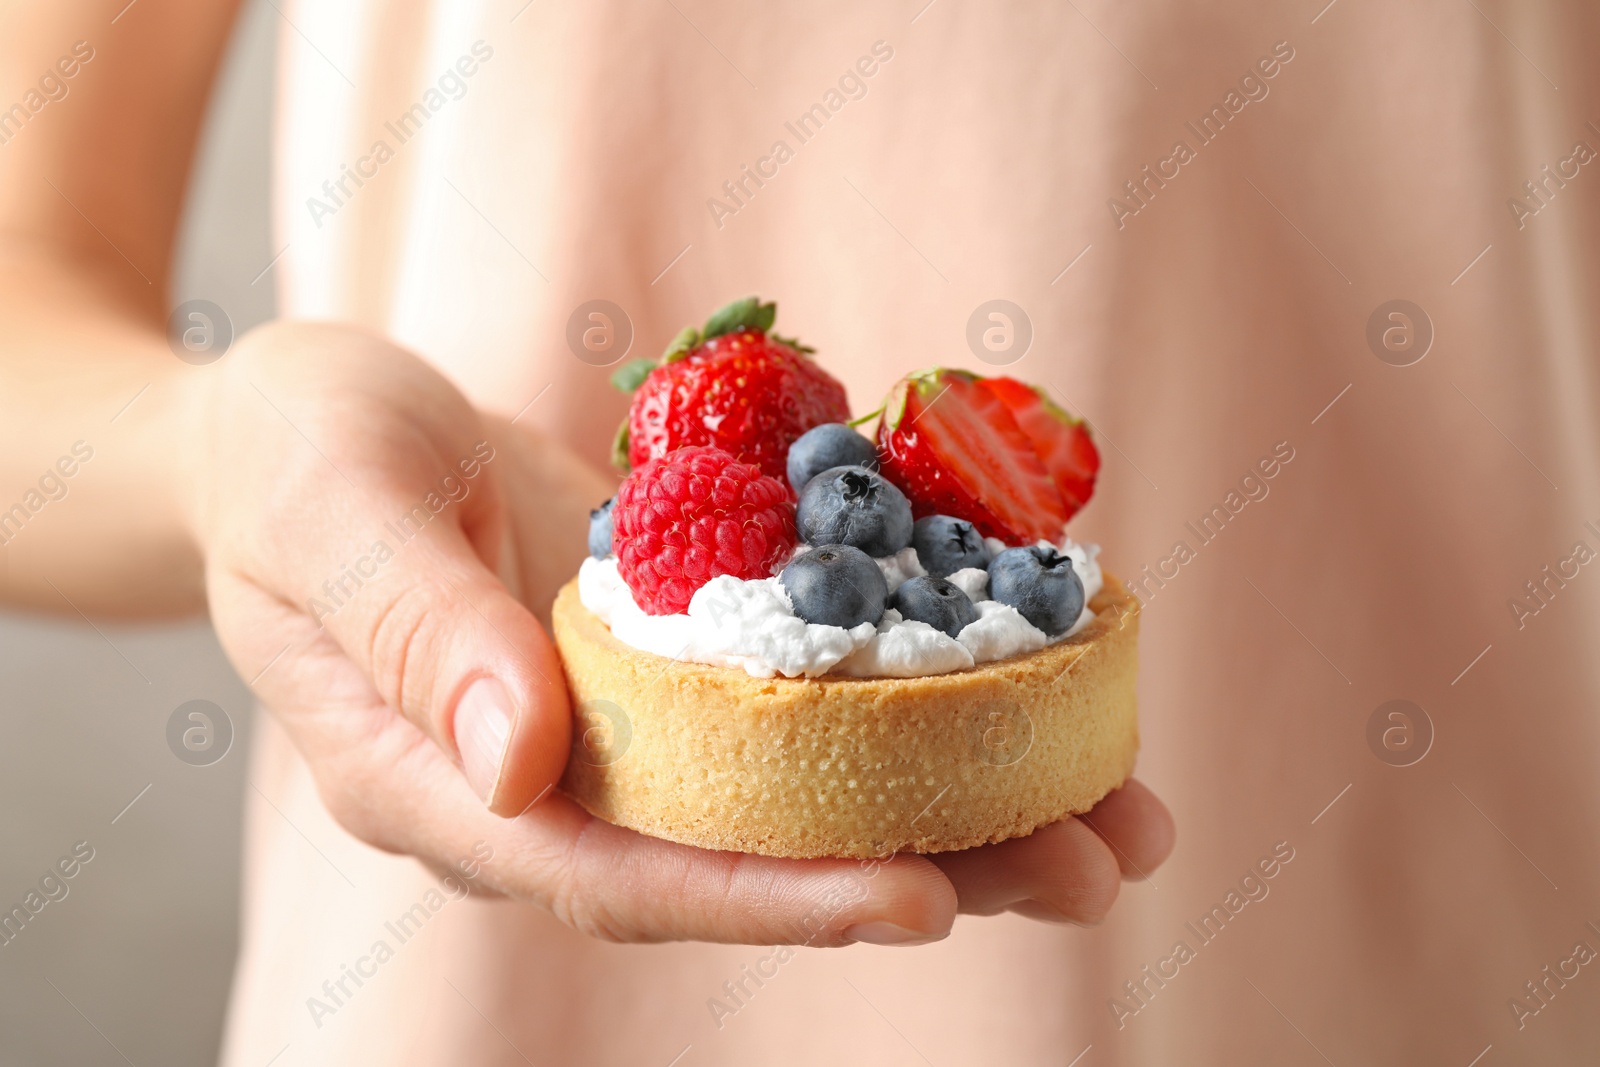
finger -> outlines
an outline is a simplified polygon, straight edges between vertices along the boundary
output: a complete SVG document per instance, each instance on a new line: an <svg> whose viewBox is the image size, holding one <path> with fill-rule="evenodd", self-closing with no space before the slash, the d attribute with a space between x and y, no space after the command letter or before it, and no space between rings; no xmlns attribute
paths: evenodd
<svg viewBox="0 0 1600 1067"><path fill-rule="evenodd" d="M358 745L341 744L331 736L296 741L331 757L313 764L324 799L342 824L379 847L430 857L447 868L490 847L493 856L478 867L480 886L545 907L579 932L626 943L689 940L766 945L920 944L947 936L956 915L956 892L937 866L918 856L891 856L882 861L780 859L700 849L648 837L597 820L559 791L552 790L518 818L502 819L487 813L449 762L406 721L393 716ZM295 721L294 730L355 731L348 717Z"/></svg>
<svg viewBox="0 0 1600 1067"><path fill-rule="evenodd" d="M570 717L564 686L545 681L562 677L553 647L538 624L492 578L471 574L472 564L454 566L423 559L394 574L395 562L338 610L342 618L316 621L317 605L294 604L245 574L215 567L207 573L212 617L231 657L266 704L281 713L309 760L328 759L364 745L390 720L407 725L417 743L433 746L494 812L513 816L559 779L570 747ZM500 727L484 723L485 702L466 695L474 683L491 678L506 696ZM384 636L400 611L409 612L405 646ZM388 611L388 622L356 622L357 604L372 614Z"/></svg>
<svg viewBox="0 0 1600 1067"><path fill-rule="evenodd" d="M614 940L708 940L760 944L802 944L827 948L855 942L896 945L922 944L946 937L956 914L956 893L936 866L917 856L894 856L882 862L835 859L797 860L704 850L651 838L598 820L561 795L548 815L570 847L571 874L565 888L567 905L556 913L578 928Z"/></svg>
<svg viewBox="0 0 1600 1067"><path fill-rule="evenodd" d="M213 437L220 451L208 464L202 516L213 604L232 614L218 623L235 645L260 624L249 589L297 610L355 664L378 698L412 722L446 754L493 810L514 812L559 776L568 751L569 711L557 655L545 632L495 575L509 529L493 445L472 406L437 373L382 339L354 330L288 325L257 332L244 342L217 384L230 426ZM262 693L278 706L297 697L278 676L269 676ZM341 702L368 697L359 686L338 695Z"/></svg>
<svg viewBox="0 0 1600 1067"><path fill-rule="evenodd" d="M1116 860L1107 844L1080 820L1069 817L1024 837L959 852L940 854L930 857L956 888L961 912L990 916L1010 908L1034 917L1092 925L1101 921L1116 899L1120 880Z"/></svg>
<svg viewBox="0 0 1600 1067"><path fill-rule="evenodd" d="M1078 816L1105 841L1115 854L1123 878L1129 880L1148 880L1149 876L1170 854L1175 844L1175 826L1170 812L1154 793L1137 780L1129 779L1122 787L1107 796L1089 813Z"/></svg>

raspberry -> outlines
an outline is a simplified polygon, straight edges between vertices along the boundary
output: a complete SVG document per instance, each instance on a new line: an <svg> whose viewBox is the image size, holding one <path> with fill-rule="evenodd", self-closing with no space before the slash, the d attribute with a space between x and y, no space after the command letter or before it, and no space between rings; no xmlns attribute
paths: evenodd
<svg viewBox="0 0 1600 1067"><path fill-rule="evenodd" d="M714 446L688 446L650 461L624 479L612 511L619 571L637 603L649 615L684 613L695 591L713 577L727 574L744 580L770 577L791 555L795 542L794 511L787 485Z"/></svg>

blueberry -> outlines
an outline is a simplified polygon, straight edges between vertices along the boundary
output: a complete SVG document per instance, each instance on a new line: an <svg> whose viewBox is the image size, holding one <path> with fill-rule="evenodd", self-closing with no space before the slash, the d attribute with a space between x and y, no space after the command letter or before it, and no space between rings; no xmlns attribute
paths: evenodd
<svg viewBox="0 0 1600 1067"><path fill-rule="evenodd" d="M912 541L922 567L935 578L945 578L959 570L967 568L985 569L989 561L989 553L983 539L970 522L945 515L931 515L916 521L913 528Z"/></svg>
<svg viewBox="0 0 1600 1067"><path fill-rule="evenodd" d="M614 497L591 511L588 538L588 547L591 556L596 559L603 559L613 554L612 546L614 525L612 512L615 501Z"/></svg>
<svg viewBox="0 0 1600 1067"><path fill-rule="evenodd" d="M827 544L796 556L780 573L779 579L790 598L797 616L807 622L851 628L865 622L876 625L883 615L887 598L887 583L879 566L861 550L847 545Z"/></svg>
<svg viewBox="0 0 1600 1067"><path fill-rule="evenodd" d="M823 471L840 466L860 466L872 470L878 470L878 460L874 443L852 428L842 423L829 423L812 427L791 444L787 456L787 476L796 493L800 493L811 479Z"/></svg>
<svg viewBox="0 0 1600 1067"><path fill-rule="evenodd" d="M892 595L889 606L899 611L904 619L925 623L955 639L968 624L978 620L978 610L966 593L949 581L940 577L921 576L904 581Z"/></svg>
<svg viewBox="0 0 1600 1067"><path fill-rule="evenodd" d="M800 494L796 515L797 528L801 539L810 544L842 544L857 548L874 557L894 555L910 543L913 524L910 504L903 493L877 473L860 466L840 466L826 470L811 479Z"/></svg>
<svg viewBox="0 0 1600 1067"><path fill-rule="evenodd" d="M1035 546L1003 550L988 564L989 592L993 599L1013 607L1031 624L1048 635L1054 636L1064 632L1074 624L1082 611L1085 599L1083 586L1072 565L1071 559L1048 547Z"/></svg>

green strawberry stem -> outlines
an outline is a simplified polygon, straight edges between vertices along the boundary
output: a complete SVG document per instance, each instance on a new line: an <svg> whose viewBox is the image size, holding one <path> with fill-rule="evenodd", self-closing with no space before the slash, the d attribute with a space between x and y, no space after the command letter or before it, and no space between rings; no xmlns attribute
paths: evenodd
<svg viewBox="0 0 1600 1067"><path fill-rule="evenodd" d="M771 329L776 317L776 304L771 302L762 304L757 296L750 296L733 302L719 309L708 318L703 333L705 340L747 329L753 329L764 333Z"/></svg>
<svg viewBox="0 0 1600 1067"><path fill-rule="evenodd" d="M686 326L676 335L663 354L659 362L661 366L686 358L690 351L702 343L702 338L699 330L693 326Z"/></svg>
<svg viewBox="0 0 1600 1067"><path fill-rule="evenodd" d="M877 418L883 414L887 405L886 405L848 422L847 425L853 427L857 427Z"/></svg>
<svg viewBox="0 0 1600 1067"><path fill-rule="evenodd" d="M648 358L640 358L623 364L610 374L609 380L613 387L622 392L630 395L638 389L650 372L659 365L659 361Z"/></svg>
<svg viewBox="0 0 1600 1067"><path fill-rule="evenodd" d="M629 420L625 417L620 424L613 441L611 455L612 464L620 471L626 474L631 468L629 455L630 449L630 441Z"/></svg>
<svg viewBox="0 0 1600 1067"><path fill-rule="evenodd" d="M816 353L815 347L804 344L796 338L787 337L774 333L769 333L772 340L785 345L804 355L811 355Z"/></svg>
<svg viewBox="0 0 1600 1067"><path fill-rule="evenodd" d="M761 303L759 297L749 296L732 302L713 312L702 329L691 326L684 327L669 344L657 365L665 365L688 357L691 351L713 338L746 330L768 333L775 322L777 308L774 302ZM815 349L802 343L797 339L771 334L772 339L804 354L813 354ZM642 383L642 375L639 380L628 391Z"/></svg>

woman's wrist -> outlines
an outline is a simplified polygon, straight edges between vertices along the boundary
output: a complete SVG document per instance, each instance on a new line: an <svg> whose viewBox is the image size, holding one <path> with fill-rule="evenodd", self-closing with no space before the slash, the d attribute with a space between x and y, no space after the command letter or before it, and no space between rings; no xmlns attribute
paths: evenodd
<svg viewBox="0 0 1600 1067"><path fill-rule="evenodd" d="M167 383L169 390L161 413L171 420L165 443L172 449L168 501L184 551L190 554L198 566L203 596L203 572L213 520L214 490L218 478L219 434L225 431L228 420L223 402L224 380L230 369L221 361L206 366L184 367Z"/></svg>

